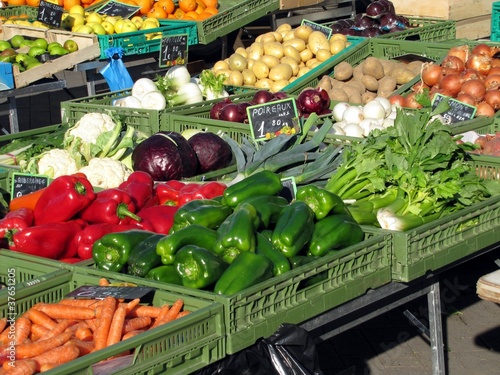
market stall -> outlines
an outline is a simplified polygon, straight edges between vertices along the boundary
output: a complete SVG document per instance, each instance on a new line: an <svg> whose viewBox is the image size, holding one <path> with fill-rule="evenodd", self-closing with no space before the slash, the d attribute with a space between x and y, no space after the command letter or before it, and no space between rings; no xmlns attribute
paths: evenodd
<svg viewBox="0 0 500 375"><path fill-rule="evenodd" d="M163 60L161 77L131 79L130 86L96 95L91 78L88 96L61 103L62 124L0 137L2 206L0 261L8 267L0 271L0 303L4 325L0 334L2 367L26 366L26 373L110 373L162 373L191 374L250 349L285 325L294 325L310 332L320 342L405 303L426 295L428 304L428 328L409 313L407 317L430 337L433 375L446 373L440 312L439 277L442 271L499 248L500 189L495 149L500 102L485 93L499 93L498 66L496 43L455 38L455 22L404 17L391 12L391 2L381 0L358 17L351 14L341 21L318 23L308 19L296 26L284 22L241 43L233 52L195 73L186 68L185 53L169 59L162 54L192 44L184 38L163 35L145 51L143 42L124 43L142 59ZM197 43L208 44L283 6L273 2L221 3L218 14L195 22ZM77 70L100 70L105 62L100 58L75 64ZM457 96L474 80L476 91L467 90L474 103ZM376 29L384 35L367 37L366 29ZM11 332L17 340L12 350L7 344ZM433 85L427 78L429 69L435 70ZM492 113L481 111L479 104L491 106ZM7 319L11 309L16 309L16 320Z"/></svg>

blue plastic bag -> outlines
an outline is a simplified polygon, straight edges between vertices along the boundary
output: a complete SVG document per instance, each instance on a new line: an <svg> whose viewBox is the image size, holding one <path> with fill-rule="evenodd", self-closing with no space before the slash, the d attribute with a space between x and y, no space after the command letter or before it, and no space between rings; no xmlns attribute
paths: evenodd
<svg viewBox="0 0 500 375"><path fill-rule="evenodd" d="M115 91L128 89L132 87L134 82L131 77L122 60L122 58L124 51L121 47L116 48L109 48L104 52L110 61L100 72L105 79L111 91Z"/></svg>

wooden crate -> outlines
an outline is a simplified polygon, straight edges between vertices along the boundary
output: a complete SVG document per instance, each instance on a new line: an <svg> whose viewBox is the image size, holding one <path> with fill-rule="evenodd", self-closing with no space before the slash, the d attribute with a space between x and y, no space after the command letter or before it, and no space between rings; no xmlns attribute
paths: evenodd
<svg viewBox="0 0 500 375"><path fill-rule="evenodd" d="M491 16L485 15L466 19L462 20L456 22L456 39L466 39L473 40L485 38L489 38L491 34Z"/></svg>
<svg viewBox="0 0 500 375"><path fill-rule="evenodd" d="M492 14L492 0L486 0L421 0L417 1L399 0L392 0L397 14L415 17L439 18L458 21Z"/></svg>

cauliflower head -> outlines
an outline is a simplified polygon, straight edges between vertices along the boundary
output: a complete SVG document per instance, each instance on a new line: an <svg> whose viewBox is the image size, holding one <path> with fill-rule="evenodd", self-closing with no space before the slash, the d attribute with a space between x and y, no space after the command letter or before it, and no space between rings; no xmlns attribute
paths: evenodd
<svg viewBox="0 0 500 375"><path fill-rule="evenodd" d="M95 144L99 135L105 132L112 131L116 125L113 119L108 115L104 113L100 113L92 112L84 115L73 127L68 130L68 135L73 136L76 138L80 138L83 142Z"/></svg>
<svg viewBox="0 0 500 375"><path fill-rule="evenodd" d="M92 158L87 166L81 168L78 172L84 173L93 186L105 189L118 187L122 182L126 181L129 176L132 172L125 164L120 161L109 158Z"/></svg>
<svg viewBox="0 0 500 375"><path fill-rule="evenodd" d="M53 149L43 153L43 154L38 161L38 173L42 174L47 175L52 178L56 178L60 176L65 175L72 174L77 172L77 166L76 162L72 157L69 152L64 149Z"/></svg>

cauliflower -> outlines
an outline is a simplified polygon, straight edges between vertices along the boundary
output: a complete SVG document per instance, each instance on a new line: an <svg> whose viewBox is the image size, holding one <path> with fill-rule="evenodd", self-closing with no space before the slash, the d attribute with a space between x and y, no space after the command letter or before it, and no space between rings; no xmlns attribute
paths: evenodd
<svg viewBox="0 0 500 375"><path fill-rule="evenodd" d="M37 165L38 169L38 173L47 175L52 178L55 178L64 175L72 174L77 172L77 165L75 161L71 156L69 152L63 149L53 149L43 153L38 161Z"/></svg>
<svg viewBox="0 0 500 375"><path fill-rule="evenodd" d="M112 131L116 125L112 118L108 115L103 113L87 113L71 128L69 129L67 134L74 137L79 138L86 143L91 143L95 144L99 135L104 132Z"/></svg>
<svg viewBox="0 0 500 375"><path fill-rule="evenodd" d="M121 161L108 158L92 158L87 166L81 168L78 172L84 173L94 187L105 188L103 189L117 187L128 178L132 171L123 163Z"/></svg>

